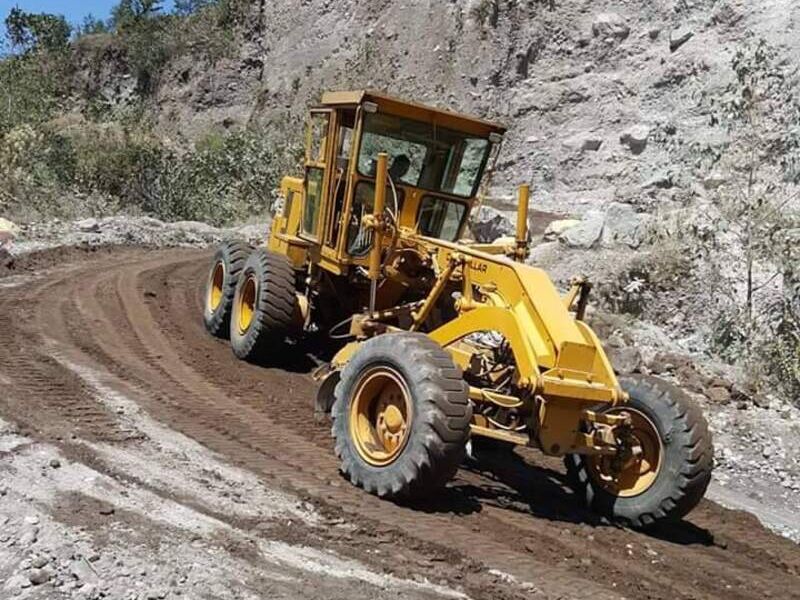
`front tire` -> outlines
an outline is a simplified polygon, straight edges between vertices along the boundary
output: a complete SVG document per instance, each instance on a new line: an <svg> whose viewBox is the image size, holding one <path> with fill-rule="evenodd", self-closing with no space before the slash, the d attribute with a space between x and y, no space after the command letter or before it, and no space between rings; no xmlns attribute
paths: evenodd
<svg viewBox="0 0 800 600"><path fill-rule="evenodd" d="M283 345L287 334L294 328L297 311L297 298L295 290L295 275L290 263L285 256L260 248L253 251L245 263L240 275L234 296L232 316L230 322L230 341L233 352L240 359L250 361L275 355Z"/></svg>
<svg viewBox="0 0 800 600"><path fill-rule="evenodd" d="M634 425L634 435L641 440L640 446L642 453L634 462L620 472L612 472L604 466L607 459L592 456L570 455L565 456L568 480L580 498L593 510L609 520L638 528L650 527L660 522L678 520L692 510L702 498L711 478L713 455L712 437L705 419L698 405L682 390L658 378L647 376L631 376L620 379L621 385L630 396L629 402L612 410L617 413L626 411L631 415Z"/></svg>
<svg viewBox="0 0 800 600"><path fill-rule="evenodd" d="M229 241L221 244L215 253L205 288L204 309L203 314L204 324L208 332L217 337L226 338L229 333L234 294L240 273L251 249L246 243L239 241Z"/></svg>
<svg viewBox="0 0 800 600"><path fill-rule="evenodd" d="M464 457L472 414L467 385L449 354L422 333L399 332L383 334L364 342L343 370L335 391L335 401L332 411L336 455L341 459L341 471L356 485L375 495L394 498L421 498L442 487L452 478Z"/></svg>

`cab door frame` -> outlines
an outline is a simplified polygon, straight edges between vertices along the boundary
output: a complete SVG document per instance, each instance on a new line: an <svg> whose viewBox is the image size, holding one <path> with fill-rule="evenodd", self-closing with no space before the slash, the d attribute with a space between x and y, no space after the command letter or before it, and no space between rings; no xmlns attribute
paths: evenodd
<svg viewBox="0 0 800 600"><path fill-rule="evenodd" d="M309 111L306 129L306 136L303 187L303 206L298 233L299 237L309 242L318 250L323 238L324 219L330 182L332 142L332 134L334 130L334 110L329 108L314 108ZM306 228L307 213L309 209L311 182L310 174L313 171L320 171L322 175L319 181L315 181L317 197L316 216L311 231ZM319 141L320 147L315 157L314 119L322 116L327 116L327 129Z"/></svg>

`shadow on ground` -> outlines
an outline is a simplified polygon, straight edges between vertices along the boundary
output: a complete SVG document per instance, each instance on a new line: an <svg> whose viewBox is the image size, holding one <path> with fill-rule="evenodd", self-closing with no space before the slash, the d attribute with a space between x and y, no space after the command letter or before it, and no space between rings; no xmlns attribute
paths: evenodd
<svg viewBox="0 0 800 600"><path fill-rule="evenodd" d="M485 505L553 521L576 524L585 524L595 527L621 527L607 521L585 507L568 485L565 475L553 469L534 464L512 448L497 444L480 450L462 466L463 475L433 500L406 503L407 507L426 512L444 512L462 515L481 511ZM644 535L678 545L714 545L714 537L712 533L685 520L642 531Z"/></svg>

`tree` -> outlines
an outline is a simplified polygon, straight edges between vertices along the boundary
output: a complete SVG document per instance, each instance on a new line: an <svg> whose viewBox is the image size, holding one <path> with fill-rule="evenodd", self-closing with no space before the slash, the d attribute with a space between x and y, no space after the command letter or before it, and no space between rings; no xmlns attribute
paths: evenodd
<svg viewBox="0 0 800 600"><path fill-rule="evenodd" d="M217 0L175 0L174 7L174 12L182 17L196 12L205 7L215 3Z"/></svg>
<svg viewBox="0 0 800 600"><path fill-rule="evenodd" d="M111 19L113 27L118 30L133 26L139 25L143 22L154 18L160 15L162 10L162 0L121 0L119 4L112 9L112 17Z"/></svg>
<svg viewBox="0 0 800 600"><path fill-rule="evenodd" d="M727 127L730 142L713 167L724 180L712 196L711 218L713 234L704 241L704 259L711 265L717 285L716 294L728 306L723 306L723 317L717 321L717 348L730 358L745 361L757 377L759 371L775 379L788 391L800 390L800 309L796 298L800 276L795 245L800 224L800 159L800 102L796 96L796 82L774 49L763 39L751 39L738 50L730 61L735 77L717 111L716 119Z"/></svg>
<svg viewBox="0 0 800 600"><path fill-rule="evenodd" d="M29 13L15 7L9 13L5 21L7 36L12 47L19 49L25 52L41 50L52 51L63 49L67 46L71 33L71 27L63 16L44 13Z"/></svg>
<svg viewBox="0 0 800 600"><path fill-rule="evenodd" d="M81 25L77 29L77 35L87 35L103 33L107 33L109 30L108 24L102 20L96 18L90 13L84 17Z"/></svg>

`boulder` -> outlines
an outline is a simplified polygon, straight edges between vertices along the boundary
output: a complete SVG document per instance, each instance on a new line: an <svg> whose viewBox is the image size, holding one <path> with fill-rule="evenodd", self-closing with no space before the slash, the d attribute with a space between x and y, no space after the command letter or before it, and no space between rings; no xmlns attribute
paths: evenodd
<svg viewBox="0 0 800 600"><path fill-rule="evenodd" d="M731 400L731 396L730 392L727 388L720 386L712 386L704 393L711 403L723 405L728 404Z"/></svg>
<svg viewBox="0 0 800 600"><path fill-rule="evenodd" d="M482 243L489 243L500 237L515 235L515 226L508 217L497 209L485 205L480 207L474 212L470 218L469 228L475 240Z"/></svg>
<svg viewBox="0 0 800 600"><path fill-rule="evenodd" d="M605 215L605 225L603 229L601 242L603 247L613 247L619 245L625 245L631 248L638 248L646 237L648 226L652 218L649 214L637 213L632 205L614 202L607 207Z"/></svg>
<svg viewBox="0 0 800 600"><path fill-rule="evenodd" d="M678 49L690 39L694 36L693 31L686 27L680 27L670 32L669 41L670 51L674 52Z"/></svg>
<svg viewBox="0 0 800 600"><path fill-rule="evenodd" d="M641 352L635 347L629 346L619 347L607 346L606 352L611 363L616 373L622 375L630 374L639 371L642 365L642 359Z"/></svg>
<svg viewBox="0 0 800 600"><path fill-rule="evenodd" d="M582 221L573 227L568 228L559 236L559 240L571 248L590 249L601 237L604 225L605 217L603 213L599 211L594 210L586 213Z"/></svg>
<svg viewBox="0 0 800 600"><path fill-rule="evenodd" d="M4 218L0 217L0 249L9 244L20 234L20 228L13 222Z"/></svg>
<svg viewBox="0 0 800 600"><path fill-rule="evenodd" d="M598 151L602 144L602 139L596 138L585 138L582 144L581 149L585 151Z"/></svg>
<svg viewBox="0 0 800 600"><path fill-rule="evenodd" d="M560 220L556 220L549 223L544 233L544 239L548 241L552 241L557 239L567 230L580 224L582 221L575 219L564 219Z"/></svg>
<svg viewBox="0 0 800 600"><path fill-rule="evenodd" d="M651 131L649 127L643 124L639 124L631 127L620 135L620 143L630 149L633 154L641 154L646 147Z"/></svg>
<svg viewBox="0 0 800 600"><path fill-rule="evenodd" d="M100 231L100 224L97 219L93 218L89 218L81 220L75 222L74 225L80 232L87 233L96 233Z"/></svg>
<svg viewBox="0 0 800 600"><path fill-rule="evenodd" d="M628 37L630 32L630 28L622 17L616 13L601 13L596 15L592 23L592 34L596 37L621 41Z"/></svg>

